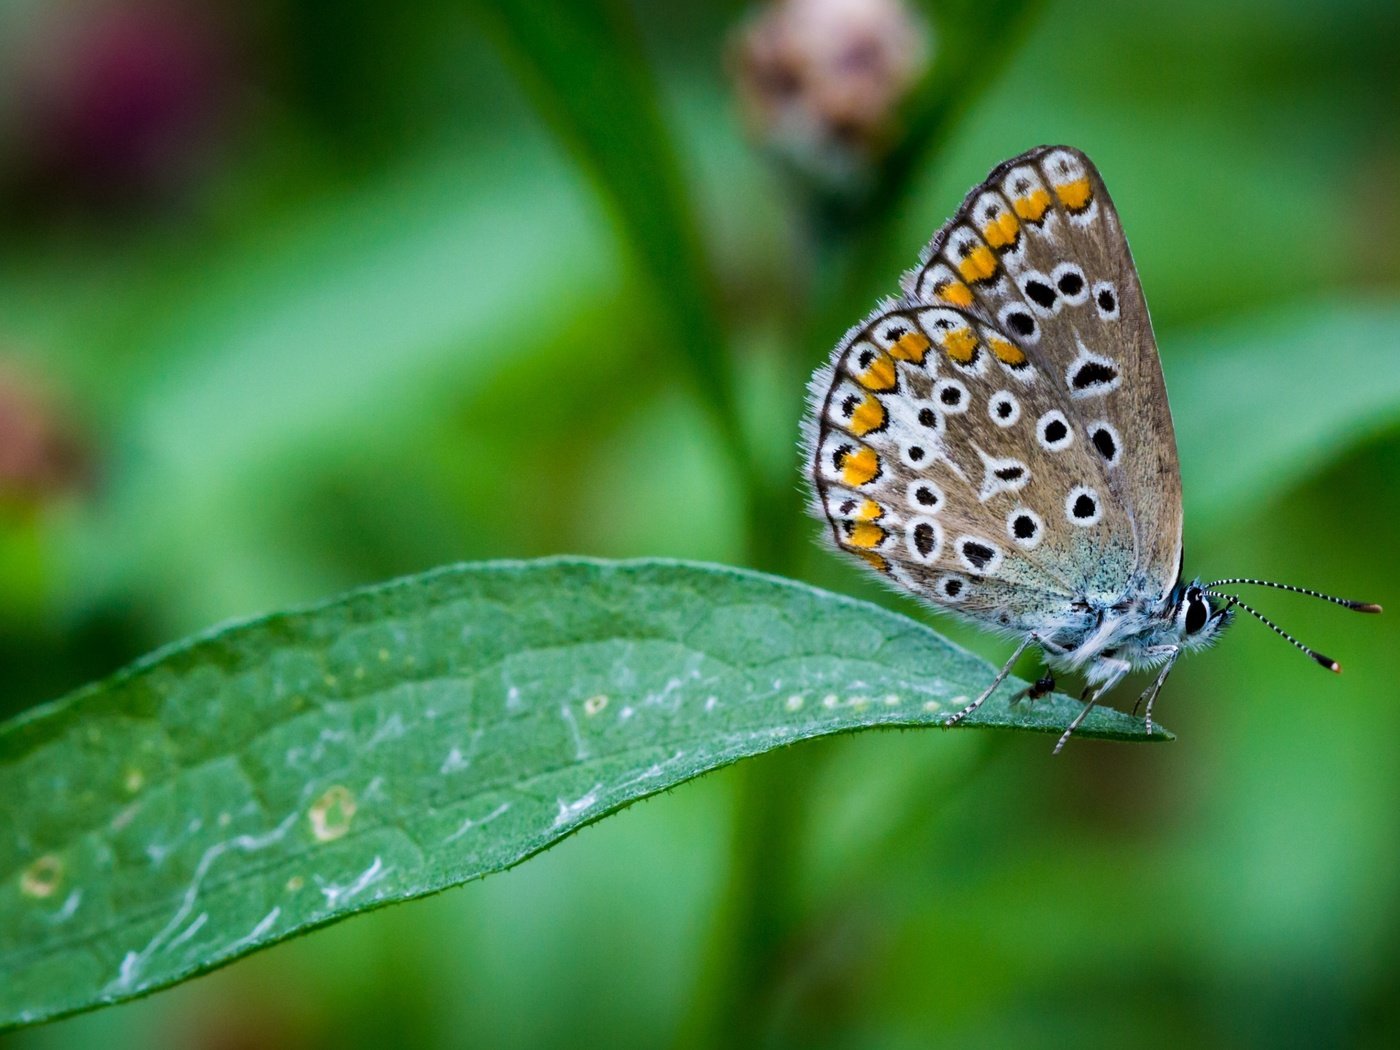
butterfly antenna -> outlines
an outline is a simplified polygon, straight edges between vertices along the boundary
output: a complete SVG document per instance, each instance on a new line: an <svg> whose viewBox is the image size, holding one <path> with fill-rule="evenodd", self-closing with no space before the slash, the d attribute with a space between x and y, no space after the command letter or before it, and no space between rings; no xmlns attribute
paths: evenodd
<svg viewBox="0 0 1400 1050"><path fill-rule="evenodd" d="M1225 599L1229 606L1237 606L1252 615L1323 667L1335 673L1341 673L1341 667L1337 662L1302 643L1261 613L1233 595L1219 594L1206 590L1205 593L1211 596Z"/></svg>
<svg viewBox="0 0 1400 1050"><path fill-rule="evenodd" d="M1382 612L1382 608L1379 604L1355 601L1329 595L1307 588L1254 578L1235 578L1218 580L1206 585L1210 590L1221 586L1246 585L1254 585L1268 587L1306 595L1332 603L1359 612L1378 614Z"/></svg>

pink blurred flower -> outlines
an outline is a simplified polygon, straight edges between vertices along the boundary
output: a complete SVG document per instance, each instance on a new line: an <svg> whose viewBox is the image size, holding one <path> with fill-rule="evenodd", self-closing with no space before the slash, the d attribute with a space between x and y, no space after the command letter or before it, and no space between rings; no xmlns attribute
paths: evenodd
<svg viewBox="0 0 1400 1050"><path fill-rule="evenodd" d="M79 6L36 26L14 77L12 109L19 155L20 180L35 196L61 199L71 196L97 203L135 199L159 199L182 188L201 168L210 151L224 133L233 88L231 56L226 34L204 8L146 1Z"/></svg>

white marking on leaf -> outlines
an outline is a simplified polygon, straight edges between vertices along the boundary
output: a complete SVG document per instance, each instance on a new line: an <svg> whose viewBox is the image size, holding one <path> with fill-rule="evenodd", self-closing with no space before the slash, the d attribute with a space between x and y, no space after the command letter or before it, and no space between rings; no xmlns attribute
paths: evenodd
<svg viewBox="0 0 1400 1050"><path fill-rule="evenodd" d="M246 935L226 947L225 951L232 952L255 943L270 931L280 916L281 906L276 906Z"/></svg>
<svg viewBox="0 0 1400 1050"><path fill-rule="evenodd" d="M365 745L367 749L372 749L389 740L398 739L405 735L407 729L399 712L393 712L376 730Z"/></svg>
<svg viewBox="0 0 1400 1050"><path fill-rule="evenodd" d="M463 770L469 768L471 763L467 760L459 747L453 746L439 768L439 774L446 774Z"/></svg>
<svg viewBox="0 0 1400 1050"><path fill-rule="evenodd" d="M599 694L589 697L583 701L583 706L586 716L593 717L605 709L609 702L609 698L603 694Z"/></svg>
<svg viewBox="0 0 1400 1050"><path fill-rule="evenodd" d="M173 915L141 950L127 952L120 963L117 975L104 989L105 995L130 991L140 980L141 971L155 952L166 946L176 929L183 925L193 910L203 883L213 865L225 852L234 849L244 852L255 852L277 843L284 838L302 815L298 810L291 813L275 827L264 835L243 834L208 847L196 865L191 881Z"/></svg>
<svg viewBox="0 0 1400 1050"><path fill-rule="evenodd" d="M172 951L190 939L207 923L209 916L208 912L201 912L182 932L171 940L167 946L168 950Z"/></svg>
<svg viewBox="0 0 1400 1050"><path fill-rule="evenodd" d="M602 786L601 783L597 783L589 791L579 798L571 802L561 799L556 799L559 810L553 825L556 828L568 823L580 814L596 805L598 801L598 793Z"/></svg>
<svg viewBox="0 0 1400 1050"><path fill-rule="evenodd" d="M50 923L56 925L61 924L71 919L78 909L83 895L81 889L74 889L68 894L63 903L56 911L43 917Z"/></svg>
<svg viewBox="0 0 1400 1050"><path fill-rule="evenodd" d="M481 818L466 818L453 833L443 840L444 844L456 841L474 829L486 825L503 815L511 808L509 803L501 803L493 810Z"/></svg>
<svg viewBox="0 0 1400 1050"><path fill-rule="evenodd" d="M375 882L380 881L391 869L384 868L381 857L376 855L371 865L352 882L343 886L326 883L318 877L317 882L319 890L326 899L326 906L332 909L357 896Z"/></svg>
<svg viewBox="0 0 1400 1050"><path fill-rule="evenodd" d="M561 704L561 716L569 728L575 747L575 759L582 760L588 758L590 753L585 743L576 717L568 703Z"/></svg>

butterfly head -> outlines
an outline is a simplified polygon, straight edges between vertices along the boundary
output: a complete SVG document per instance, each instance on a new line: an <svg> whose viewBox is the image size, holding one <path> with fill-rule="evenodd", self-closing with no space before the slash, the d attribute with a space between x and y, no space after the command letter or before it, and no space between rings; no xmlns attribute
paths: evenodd
<svg viewBox="0 0 1400 1050"><path fill-rule="evenodd" d="M1172 595L1174 600L1170 606L1173 627L1181 647L1188 650L1202 649L1212 644L1233 619L1232 603L1218 595L1212 594L1199 579L1189 583L1179 584Z"/></svg>

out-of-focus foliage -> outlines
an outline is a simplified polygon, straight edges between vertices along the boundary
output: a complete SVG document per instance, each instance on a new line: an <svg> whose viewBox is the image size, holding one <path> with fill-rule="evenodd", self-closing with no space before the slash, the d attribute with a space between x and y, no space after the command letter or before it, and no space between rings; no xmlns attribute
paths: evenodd
<svg viewBox="0 0 1400 1050"><path fill-rule="evenodd" d="M1400 298L1395 5L1373 2L926 4L931 69L897 124L907 130L863 198L804 183L745 139L724 58L751 8L735 3L599 4L643 58L635 89L650 91L713 284L751 476L738 472L694 366L677 349L631 229L479 11L456 4L90 2L0 5L0 386L0 436L45 434L0 508L0 713L16 713L194 629L452 560L565 552L750 561L900 605L818 547L797 508L794 438L805 376L992 164L1038 142L1069 141L1093 155L1114 191L1152 306L1184 451L1189 571L1263 574L1385 602L1400 584L1392 547L1400 501L1395 318ZM1400 1033L1392 976L1400 959L1400 870L1392 837L1399 657L1393 626L1280 594L1258 604L1347 667L1330 679L1253 621L1237 625L1216 651L1181 663L1157 709L1181 739L1151 750L1079 742L1052 764L1042 740L913 734L813 743L719 774L606 822L512 873L295 942L153 999L5 1038L5 1046L700 1045L741 1025L750 1042L886 1047L943 1044L1394 1045ZM573 92L608 74L597 53L564 50ZM1000 645L950 629L992 657Z"/></svg>

